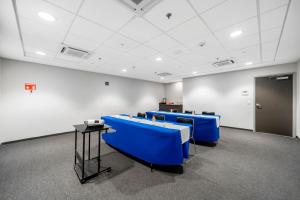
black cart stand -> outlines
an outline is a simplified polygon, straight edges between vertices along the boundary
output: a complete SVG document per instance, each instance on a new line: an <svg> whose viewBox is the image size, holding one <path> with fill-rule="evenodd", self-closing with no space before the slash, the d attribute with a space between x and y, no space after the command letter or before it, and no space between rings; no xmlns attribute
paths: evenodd
<svg viewBox="0 0 300 200"><path fill-rule="evenodd" d="M82 184L104 172L109 172L111 171L111 167L101 167L100 163L101 161L100 157L101 135L101 131L105 131L107 132L110 127L106 126L107 125L101 126L97 126L89 127L84 124L79 124L81 125L74 125L75 129L75 152L74 169L79 179ZM91 158L90 153L90 145L91 133L98 133L98 156ZM77 150L77 137L78 132L82 133L82 139L83 137L82 146L82 158ZM85 156L85 135L88 134L88 158L86 161ZM77 162L78 159L78 164Z"/></svg>

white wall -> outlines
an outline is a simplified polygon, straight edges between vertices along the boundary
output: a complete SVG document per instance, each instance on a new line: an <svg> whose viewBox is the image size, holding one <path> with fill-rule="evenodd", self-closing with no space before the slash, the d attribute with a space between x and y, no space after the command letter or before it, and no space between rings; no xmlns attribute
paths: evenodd
<svg viewBox="0 0 300 200"><path fill-rule="evenodd" d="M182 82L175 82L173 83L169 83L165 84L165 92L167 100L167 101L171 101L175 103L176 104L182 104L183 100L183 86Z"/></svg>
<svg viewBox="0 0 300 200"><path fill-rule="evenodd" d="M239 128L254 129L254 77L286 73L292 73L297 71L297 64L286 64L257 69L238 71L198 77L188 78L183 80L183 94L184 110L196 110L197 113L204 111L214 111L222 116L221 121L221 125ZM247 91L248 95L242 95L242 91Z"/></svg>
<svg viewBox="0 0 300 200"><path fill-rule="evenodd" d="M297 81L297 135L300 139L300 61L298 62Z"/></svg>
<svg viewBox="0 0 300 200"><path fill-rule="evenodd" d="M158 108L159 100L163 98L165 93L163 84L157 83L88 72L67 69L44 65L12 60L3 59L2 63L3 81L3 99L1 113L3 113L2 118L0 122L2 141L3 142L44 135L69 131L73 130L72 124L81 123L88 118L97 118L104 115L123 113L135 114L139 111L143 111L154 110ZM32 93L24 90L24 82L33 82L37 84L37 90ZM104 86L104 81L109 81L111 86Z"/></svg>
<svg viewBox="0 0 300 200"><path fill-rule="evenodd" d="M2 87L2 58L0 58L0 103L1 101ZM1 102L0 105L1 107Z"/></svg>
<svg viewBox="0 0 300 200"><path fill-rule="evenodd" d="M2 108L2 102L1 104L2 98L2 58L0 58L0 120L1 118L2 113L3 115ZM0 145L2 143L2 139L1 134L0 132Z"/></svg>

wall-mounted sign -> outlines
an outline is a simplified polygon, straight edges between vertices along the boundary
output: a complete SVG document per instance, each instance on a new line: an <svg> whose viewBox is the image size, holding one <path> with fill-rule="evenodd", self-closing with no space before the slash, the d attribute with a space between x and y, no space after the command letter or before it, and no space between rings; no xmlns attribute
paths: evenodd
<svg viewBox="0 0 300 200"><path fill-rule="evenodd" d="M245 90L243 91L242 91L241 95L244 96L249 96L249 91Z"/></svg>
<svg viewBox="0 0 300 200"><path fill-rule="evenodd" d="M25 89L26 91L30 91L32 94L33 90L36 90L36 84L34 83L25 83Z"/></svg>

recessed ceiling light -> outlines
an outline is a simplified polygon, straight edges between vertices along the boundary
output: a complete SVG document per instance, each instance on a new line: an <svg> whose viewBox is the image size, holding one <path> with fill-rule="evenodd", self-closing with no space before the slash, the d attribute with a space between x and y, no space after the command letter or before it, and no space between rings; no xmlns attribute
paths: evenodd
<svg viewBox="0 0 300 200"><path fill-rule="evenodd" d="M122 72L127 72L127 69L122 69Z"/></svg>
<svg viewBox="0 0 300 200"><path fill-rule="evenodd" d="M47 54L41 51L36 51L35 53L38 55L45 56Z"/></svg>
<svg viewBox="0 0 300 200"><path fill-rule="evenodd" d="M246 62L245 65L252 65L254 63L252 62Z"/></svg>
<svg viewBox="0 0 300 200"><path fill-rule="evenodd" d="M164 77L160 77L161 81L162 80L166 79Z"/></svg>
<svg viewBox="0 0 300 200"><path fill-rule="evenodd" d="M241 30L238 30L233 32L230 34L231 39L232 38L237 37L241 35L243 32Z"/></svg>
<svg viewBox="0 0 300 200"><path fill-rule="evenodd" d="M195 71L193 72L191 73L193 74L197 74L197 72Z"/></svg>
<svg viewBox="0 0 300 200"><path fill-rule="evenodd" d="M162 57L158 57L154 60L158 61L162 61Z"/></svg>
<svg viewBox="0 0 300 200"><path fill-rule="evenodd" d="M45 12L38 12L38 16L43 19L47 21L53 22L54 20L55 22L55 18L50 14Z"/></svg>

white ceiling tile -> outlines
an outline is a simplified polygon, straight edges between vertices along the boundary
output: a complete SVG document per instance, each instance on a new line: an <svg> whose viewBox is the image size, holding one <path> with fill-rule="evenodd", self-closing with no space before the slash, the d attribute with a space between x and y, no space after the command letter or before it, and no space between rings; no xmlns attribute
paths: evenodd
<svg viewBox="0 0 300 200"><path fill-rule="evenodd" d="M179 59L179 60L184 62L187 63L191 64L193 66L197 66L203 64L203 63L212 62L216 60L216 58L227 59L228 57L228 56L224 54L225 55L217 54L211 54L209 53L203 54L200 52L194 52L177 58Z"/></svg>
<svg viewBox="0 0 300 200"><path fill-rule="evenodd" d="M90 40L74 34L68 34L67 38L65 39L64 43L75 48L76 48L88 51L92 51L97 48L100 44L100 43L95 42L97 41Z"/></svg>
<svg viewBox="0 0 300 200"><path fill-rule="evenodd" d="M262 51L263 61L269 61L274 59L277 46L277 42L275 41L273 42L263 43L262 46Z"/></svg>
<svg viewBox="0 0 300 200"><path fill-rule="evenodd" d="M126 67L134 65L135 61L138 59L134 56L118 51L115 50L105 46L101 46L93 53L93 57L91 59L97 60L97 58L101 58L100 62L103 62L111 65L117 67ZM99 59L98 60L99 62Z"/></svg>
<svg viewBox="0 0 300 200"><path fill-rule="evenodd" d="M35 37L39 40L39 39L44 40L44 42L50 42L58 43L62 42L67 32L67 28L65 27L52 27L42 23L38 23L34 21L25 18L21 18L20 21L20 23L22 35L26 35L30 36Z"/></svg>
<svg viewBox="0 0 300 200"><path fill-rule="evenodd" d="M262 30L266 30L280 26L284 25L283 24L284 19L287 8L287 6L284 6L277 9L273 10L269 12L267 12L261 15L261 28Z"/></svg>
<svg viewBox="0 0 300 200"><path fill-rule="evenodd" d="M148 57L154 55L158 53L158 52L150 48L143 45L140 46L136 47L138 48L135 48L128 52L128 53L139 57L142 58Z"/></svg>
<svg viewBox="0 0 300 200"><path fill-rule="evenodd" d="M232 42L226 41L223 43L226 48L230 50L237 50L246 48L251 46L258 45L259 43L259 34L257 33L252 35L243 37L237 40L233 40Z"/></svg>
<svg viewBox="0 0 300 200"><path fill-rule="evenodd" d="M205 40L205 45L202 47L198 45L198 43L189 46L192 52L186 55L181 56L178 56L178 59L181 59L187 62L194 64L199 64L207 62L211 62L216 60L216 58L222 58L220 59L228 58L230 55L228 53L213 36L209 35L208 35Z"/></svg>
<svg viewBox="0 0 300 200"><path fill-rule="evenodd" d="M107 39L107 38L113 34L113 32L98 25L88 21L80 17L77 17L72 26L69 32L71 34L73 34L89 40L92 40L97 42L100 43Z"/></svg>
<svg viewBox="0 0 300 200"><path fill-rule="evenodd" d="M300 1L298 0L292 0L291 3L288 14L286 23L285 24L283 33L281 39L276 59L276 61L280 61L283 60L286 62L295 62L300 60L300 53L299 55L300 49L300 36L299 38L300 32L300 28L299 24L300 14L299 9L300 11Z"/></svg>
<svg viewBox="0 0 300 200"><path fill-rule="evenodd" d="M216 32L215 33L218 38L222 43L225 47L231 50L244 48L249 46L258 44L259 42L258 29L258 25L257 18L252 18L243 22L229 27ZM231 38L230 35L232 32L236 31L239 30L243 31L243 34L235 38Z"/></svg>
<svg viewBox="0 0 300 200"><path fill-rule="evenodd" d="M74 13L76 13L76 12L78 9L82 1L83 0L45 0L53 4L63 8Z"/></svg>
<svg viewBox="0 0 300 200"><path fill-rule="evenodd" d="M121 53L119 52L109 51L111 50L102 47L97 50L98 51L93 52L91 56L87 59L82 60L82 62L80 63L84 64L91 65L99 67L105 67L110 66L110 68L117 66L116 64L119 59Z"/></svg>
<svg viewBox="0 0 300 200"><path fill-rule="evenodd" d="M159 27L163 30L168 30L178 25L195 16L196 14L194 11L186 1L182 0L164 0L151 9L149 12L144 15L145 18L155 25ZM168 19L166 15L168 14L166 13L172 13L172 16Z"/></svg>
<svg viewBox="0 0 300 200"><path fill-rule="evenodd" d="M241 64L248 62L251 62L256 63L260 61L260 46L258 45L254 46L253 46L246 48L235 51L230 52L230 55L233 57Z"/></svg>
<svg viewBox="0 0 300 200"><path fill-rule="evenodd" d="M191 20L190 20L183 24L175 28L168 32L169 36L170 35L177 40L183 43L190 43L191 41L194 43L198 43L203 41L204 40L203 38L207 36L208 33L209 35L209 31L207 28L203 23L198 17L196 17Z"/></svg>
<svg viewBox="0 0 300 200"><path fill-rule="evenodd" d="M164 52L163 53L167 55L176 58L174 57L178 58L179 56L183 56L191 53L193 51L191 51L185 47L181 45L177 45L177 46L171 48Z"/></svg>
<svg viewBox="0 0 300 200"><path fill-rule="evenodd" d="M78 63L82 61L82 60L81 58L77 58L72 56L69 56L61 54L57 54L54 60L58 61L62 61L68 63Z"/></svg>
<svg viewBox="0 0 300 200"><path fill-rule="evenodd" d="M190 0L191 3L197 11L197 12L201 14L202 13L226 1L227 0Z"/></svg>
<svg viewBox="0 0 300 200"><path fill-rule="evenodd" d="M177 42L168 36L164 34L151 40L146 43L145 44L145 45L150 47L156 50L161 51L165 51L169 49L178 45L178 42Z"/></svg>
<svg viewBox="0 0 300 200"><path fill-rule="evenodd" d="M282 27L278 27L274 28L267 30L261 32L262 43L264 43L272 41L278 41L279 39Z"/></svg>
<svg viewBox="0 0 300 200"><path fill-rule="evenodd" d="M226 51L220 43L216 39L212 34L207 34L202 37L202 41L205 43L204 46L201 46L198 41L193 42L192 40L190 43L186 43L189 48L194 52L196 52L209 57L212 55L217 57L226 54Z"/></svg>
<svg viewBox="0 0 300 200"><path fill-rule="evenodd" d="M135 14L124 5L120 2L116 0L89 0L84 2L79 12L79 15L87 18L98 23L107 27L113 30L116 30L120 28L128 22L134 15Z"/></svg>
<svg viewBox="0 0 300 200"><path fill-rule="evenodd" d="M109 63L108 62L111 60L117 60L119 56L122 53L120 52L115 50L104 46L102 46L98 48L94 51L93 55L97 55L98 58L101 58L101 61Z"/></svg>
<svg viewBox="0 0 300 200"><path fill-rule="evenodd" d="M263 13L269 10L271 10L287 4L288 4L289 0L260 0L260 9L261 13Z"/></svg>
<svg viewBox="0 0 300 200"><path fill-rule="evenodd" d="M224 3L204 13L202 16L212 30L218 30L241 22L257 15L256 0L229 0Z"/></svg>
<svg viewBox="0 0 300 200"><path fill-rule="evenodd" d="M173 58L170 57L166 55L160 54L157 54L150 56L146 58L148 65L157 70L161 70L166 71L164 70L169 70L177 66L181 65L181 63ZM162 59L162 61L157 62L156 59L157 57L161 57Z"/></svg>
<svg viewBox="0 0 300 200"><path fill-rule="evenodd" d="M23 34L23 36L24 46L27 47L37 48L40 51L50 51L55 52L59 51L61 43L60 42L56 42L52 40L45 40L45 38L41 37L34 36L28 35Z"/></svg>
<svg viewBox="0 0 300 200"><path fill-rule="evenodd" d="M70 27L74 15L62 9L40 0L26 0L22 1L17 1L19 18L21 30L25 46L29 47L38 48L42 51L58 51L57 46L62 43L69 27ZM48 22L41 19L37 13L41 11L46 12L54 16L56 20L53 22Z"/></svg>
<svg viewBox="0 0 300 200"><path fill-rule="evenodd" d="M123 36L119 34L115 34L115 35L111 37L106 41L103 43L104 45L115 49L119 51L128 51L138 46L140 44L136 42Z"/></svg>
<svg viewBox="0 0 300 200"><path fill-rule="evenodd" d="M42 59L52 59L56 56L56 52L43 49L39 48L40 47L30 46L26 46L24 47L25 53L25 55L30 57ZM37 51L41 51L47 55L40 55L36 54Z"/></svg>
<svg viewBox="0 0 300 200"><path fill-rule="evenodd" d="M60 31L63 29L68 29L71 24L73 19L75 16L69 12L45 2L46 1L38 0L17 0L18 14L21 19L24 18L30 19L36 23L40 23L46 25L50 28L54 30ZM55 21L53 22L46 21L42 19L38 16L38 12L45 12L51 14L55 19ZM34 28L32 31L34 32Z"/></svg>
<svg viewBox="0 0 300 200"><path fill-rule="evenodd" d="M258 33L258 21L256 17L250 19L234 25L216 32L215 33L219 39L223 41L226 40L232 41L237 40L246 36L247 36ZM232 32L240 30L243 32L242 35L239 36L235 38L231 38L230 35Z"/></svg>
<svg viewBox="0 0 300 200"><path fill-rule="evenodd" d="M125 35L135 40L140 42L144 42L162 33L161 32L161 31L156 28L151 24L143 19L139 17L137 17L128 24L123 28L121 29L120 33Z"/></svg>

